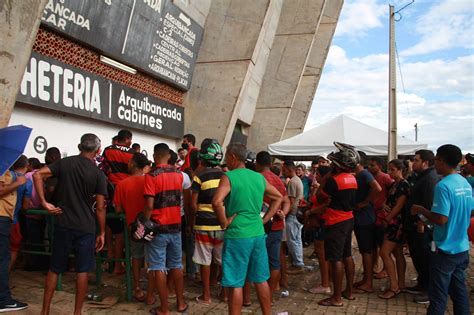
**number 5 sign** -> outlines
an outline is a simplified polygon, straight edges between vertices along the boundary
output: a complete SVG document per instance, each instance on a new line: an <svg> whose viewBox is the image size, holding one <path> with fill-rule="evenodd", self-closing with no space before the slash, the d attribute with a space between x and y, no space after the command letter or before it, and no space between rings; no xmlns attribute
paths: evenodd
<svg viewBox="0 0 474 315"><path fill-rule="evenodd" d="M48 148L48 144L46 139L42 136L39 136L35 138L33 143L34 149L38 154L42 154L45 153Z"/></svg>

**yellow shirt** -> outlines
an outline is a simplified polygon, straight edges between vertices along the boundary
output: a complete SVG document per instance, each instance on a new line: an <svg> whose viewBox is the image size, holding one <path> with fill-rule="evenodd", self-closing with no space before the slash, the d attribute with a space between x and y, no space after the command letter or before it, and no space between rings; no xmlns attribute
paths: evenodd
<svg viewBox="0 0 474 315"><path fill-rule="evenodd" d="M15 189L14 191L4 196L0 197L0 216L4 217L8 217L13 220L13 215L17 199L17 193ZM8 169L7 172L2 176L0 176L0 182L1 182L5 185L9 185L13 182L13 178L11 173Z"/></svg>

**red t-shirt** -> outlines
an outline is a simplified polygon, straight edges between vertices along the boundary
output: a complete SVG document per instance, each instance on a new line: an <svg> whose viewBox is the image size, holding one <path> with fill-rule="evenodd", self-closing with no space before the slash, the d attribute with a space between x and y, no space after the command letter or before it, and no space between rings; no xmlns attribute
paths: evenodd
<svg viewBox="0 0 474 315"><path fill-rule="evenodd" d="M269 184L273 185L280 193L283 197L287 195L287 191L280 178L270 171L264 171L260 174L262 174ZM284 226L284 220L281 220L279 216L275 215L273 218L272 231L276 231L283 230ZM264 202L268 204L270 203L270 199L268 197L264 196Z"/></svg>
<svg viewBox="0 0 474 315"><path fill-rule="evenodd" d="M193 149L190 149L185 157L185 159L184 163L181 167L180 169L181 171L185 171L189 168L191 167L190 162L191 153L199 149L195 147L191 148Z"/></svg>
<svg viewBox="0 0 474 315"><path fill-rule="evenodd" d="M381 210L383 205L386 201L388 195L388 191L390 187L394 181L389 175L385 173L380 171L377 175L374 176L375 180L378 182L382 189L382 190L373 201L374 208L376 211Z"/></svg>
<svg viewBox="0 0 474 315"><path fill-rule="evenodd" d="M138 214L143 211L144 205L144 190L145 176L131 176L121 181L116 185L114 197L114 205L121 205L125 213L126 217L127 224L129 225L134 222Z"/></svg>

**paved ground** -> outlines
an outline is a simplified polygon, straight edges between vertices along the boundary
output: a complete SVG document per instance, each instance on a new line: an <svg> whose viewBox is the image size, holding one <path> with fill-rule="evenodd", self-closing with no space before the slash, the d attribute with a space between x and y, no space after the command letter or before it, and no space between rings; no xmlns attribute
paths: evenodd
<svg viewBox="0 0 474 315"><path fill-rule="evenodd" d="M290 297L284 298L277 297L271 313L276 314L316 314L320 313L329 314L391 314L395 315L402 314L426 314L426 306L412 303L413 296L409 294L401 294L397 297L388 301L378 298L376 294L358 294L355 301L345 301L342 308L332 308L320 306L316 303L325 296L321 295L314 295L305 291L305 288L311 287L315 282L319 282L319 272L316 267L315 271L296 276L290 276ZM140 303L125 303L124 293L125 289L123 278L115 276L105 276L104 281L105 285L96 292L105 297L118 297L119 302L110 308L100 309L87 305L84 310L84 314L148 314L150 307ZM14 314L38 314L41 308L43 289L44 274L36 272L15 271L11 279L11 283L14 287L13 292L15 297L30 304L28 310ZM72 314L74 299L74 273L64 275L64 290L55 294L52 307L52 314ZM188 314L227 314L227 304L217 302L217 297L215 297L212 306L197 305L192 299L200 293L200 288L187 280L185 295L189 304ZM260 314L258 303L253 292L251 307L244 308L242 312L248 314ZM416 276L410 260L407 256L407 285L413 285L412 279ZM474 288L474 268L472 263L468 271L468 283L469 289ZM360 278L362 270L360 262L360 256L355 249L356 269L356 279ZM375 280L375 287L377 291L386 285L386 280ZM470 301L474 313L474 294L470 294ZM312 252L309 248L304 251L307 256ZM306 264L315 264L315 262L307 259ZM471 249L471 262L474 257L474 251ZM177 310L173 301L172 311ZM92 284L90 292L96 289ZM453 314L452 310L448 310L448 314ZM216 288L213 293L217 294Z"/></svg>

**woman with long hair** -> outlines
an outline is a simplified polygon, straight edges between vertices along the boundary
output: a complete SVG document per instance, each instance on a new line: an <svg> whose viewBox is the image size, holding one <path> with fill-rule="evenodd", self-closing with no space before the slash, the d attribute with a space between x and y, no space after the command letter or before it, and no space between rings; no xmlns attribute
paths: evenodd
<svg viewBox="0 0 474 315"><path fill-rule="evenodd" d="M406 263L403 252L402 246L404 242L402 232L402 212L408 198L409 190L409 183L404 179L403 174L405 168L403 160L395 159L389 162L388 171L389 175L394 179L394 183L390 187L387 199L385 204L377 219L384 227L384 240L381 248L380 255L382 259L388 275L390 285L379 297L383 299L390 299L396 297L405 287L405 279ZM392 257L392 253L395 258L396 267Z"/></svg>

